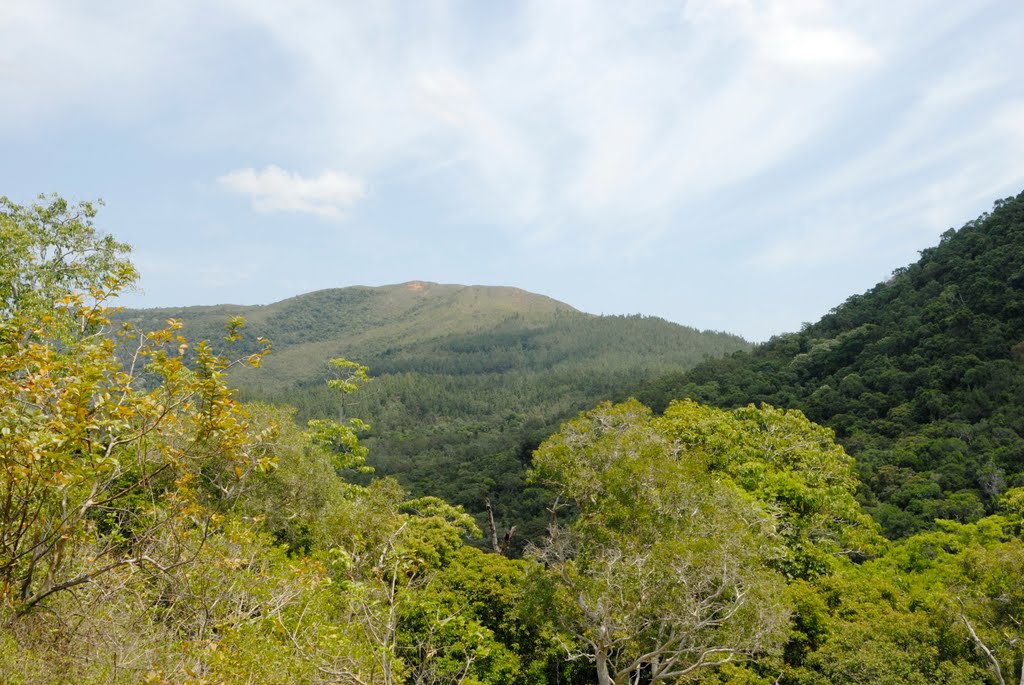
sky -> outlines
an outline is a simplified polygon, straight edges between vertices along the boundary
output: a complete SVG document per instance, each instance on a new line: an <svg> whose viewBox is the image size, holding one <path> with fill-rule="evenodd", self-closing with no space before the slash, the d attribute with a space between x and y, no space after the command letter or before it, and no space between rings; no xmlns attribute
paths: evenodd
<svg viewBox="0 0 1024 685"><path fill-rule="evenodd" d="M520 287L597 314L647 314L703 329L726 330L756 341L797 329L912 262L948 228L960 226L1024 187L1024 3L1019 0L901 0L897 2L818 0L532 1L152 0L1 0L0 10L0 194L25 204L41 193L105 202L96 226L131 244L142 290L121 299L132 307L268 303L321 288L423 281Z"/></svg>

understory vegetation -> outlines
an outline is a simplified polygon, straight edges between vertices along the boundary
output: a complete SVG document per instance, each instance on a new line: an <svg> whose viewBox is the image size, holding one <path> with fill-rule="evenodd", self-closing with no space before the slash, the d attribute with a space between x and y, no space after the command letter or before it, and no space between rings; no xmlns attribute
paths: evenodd
<svg viewBox="0 0 1024 685"><path fill-rule="evenodd" d="M924 373L903 369L887 322L866 322L874 308L854 300L799 335L705 366L650 390L658 411L625 396L585 408L515 457L527 483L509 483L509 498L533 489L546 527L529 535L522 554L457 502L372 472L367 405L380 415L406 374L397 365L388 384L347 358L328 360L323 413L241 398L229 381L262 371L270 348L235 315L196 340L176 317L142 329L110 308L137 276L125 246L95 230L95 207L46 196L27 207L0 199L0 681L10 683L416 683L705 683L760 685L1020 683L1024 678L1024 543L1024 482L1020 482L1019 321L1008 322L1019 286L994 288L991 274L948 296L949 311L916 314L935 333L904 339L905 353L919 356ZM774 360L786 344L800 357L790 374L850 367L836 382L840 414L803 402L810 385L767 388L785 402L750 404L767 376L752 372L748 391L737 380L748 360ZM952 236L880 291L893 302L949 269L972 279L969 265L945 261L962 235L1024 231L1020 197ZM878 384L859 352L878 343L895 358L885 413ZM935 508L899 507L881 484L886 477L895 490L938 486ZM977 359L953 379L938 368L958 344ZM950 515L949 500L963 490L978 499L969 515ZM875 414L910 432L877 428L854 408L872 404ZM943 479L955 472L957 439L964 444L963 487ZM967 237L980 263L989 243ZM401 435L414 457L419 434ZM1023 251L1000 253L1010 269ZM667 401L677 380L685 392ZM912 297L902 319L915 317Z"/></svg>

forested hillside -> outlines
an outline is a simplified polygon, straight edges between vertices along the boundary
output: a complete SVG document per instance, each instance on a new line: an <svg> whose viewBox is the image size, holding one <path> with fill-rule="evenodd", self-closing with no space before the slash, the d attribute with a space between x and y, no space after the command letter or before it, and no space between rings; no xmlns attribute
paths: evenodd
<svg viewBox="0 0 1024 685"><path fill-rule="evenodd" d="M655 413L636 400L598 403L546 435L530 457L529 482L552 494L545 530L519 559L470 546L484 535L467 511L434 495L414 497L393 478L367 476L363 424L348 411L374 383L354 361L324 360L335 416L296 423L294 408L241 401L229 383L243 367L257 373L270 357L234 317L221 319L208 340L192 338L174 317L152 331L114 323L110 303L138 277L124 245L94 229L95 207L48 197L26 207L0 197L0 515L0 682L16 685L249 685L257 683L288 685L623 685L700 682L722 685L1003 685L1024 680L1024 544L1024 487L993 494L993 513L974 522L934 521L934 530L889 542L859 505L856 463L825 428L798 411L766 406L723 409L684 400ZM478 334L415 343L457 357ZM1007 204L972 228L1005 225ZM723 367L736 369L753 356L738 355ZM646 321L621 319L622 332ZM479 401L453 391L449 401Z"/></svg>
<svg viewBox="0 0 1024 685"><path fill-rule="evenodd" d="M703 363L691 371L667 376L637 394L656 407L664 407L673 398L686 397L728 408L761 402L801 409L811 419L834 429L840 442L856 457L863 485L860 497L890 537L901 537L930 526L935 518L970 522L992 512L1001 494L1009 487L1024 485L1024 194L996 202L994 209L959 229L945 231L938 245L921 251L921 258L862 295L854 295L820 320L797 333L781 335L754 350Z"/></svg>
<svg viewBox="0 0 1024 685"><path fill-rule="evenodd" d="M738 336L688 328L649 316L590 316L552 299L513 288L412 283L376 288L358 287L321 291L260 307L223 306L129 311L122 316L140 328L159 327L167 319L180 320L191 337L219 338L226 317L240 315L246 318L246 352L254 351L258 336L268 339L273 349L256 373L241 369L232 378L246 397L297 407L300 420L348 415L362 418L373 427L363 438L377 475L393 475L414 493L436 495L469 508L483 525L485 505L489 500L502 530L518 525L517 547L543 533L547 493L524 482L532 450L564 420L606 399L623 400L636 383L750 346ZM373 380L345 403L324 384L333 374L326 361L339 355L366 365Z"/></svg>

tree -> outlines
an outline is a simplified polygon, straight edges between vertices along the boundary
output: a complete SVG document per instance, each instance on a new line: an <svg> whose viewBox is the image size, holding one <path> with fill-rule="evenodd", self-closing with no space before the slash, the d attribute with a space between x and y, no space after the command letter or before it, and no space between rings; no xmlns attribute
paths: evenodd
<svg viewBox="0 0 1024 685"><path fill-rule="evenodd" d="M158 573L188 562L197 552L186 544L167 546L166 541L196 539L193 535L166 535L167 528L209 531L216 518L208 503L212 498L230 497L247 475L270 467L271 456L247 434L247 418L225 383L225 371L237 363L259 364L260 352L233 361L216 353L207 341L191 347L172 319L165 329L138 337L124 367L115 354L106 302L132 283L136 273L125 257L128 248L96 232L90 220L96 212L88 202L74 207L55 197L48 206L21 207L3 198L0 225L5 250L0 267L0 461L0 603L23 615L53 595L68 591L121 567L147 568ZM229 322L226 340L237 340L241 321Z"/></svg>
<svg viewBox="0 0 1024 685"><path fill-rule="evenodd" d="M32 311L45 312L71 292L89 293L130 286L138 276L127 256L129 247L97 232L91 220L97 215L94 203L84 202L74 205L57 196L39 196L41 202L22 207L5 197L0 197L0 274L0 317L9 318Z"/></svg>
<svg viewBox="0 0 1024 685"><path fill-rule="evenodd" d="M48 206L20 207L3 199L0 232L0 478L0 681L16 683L252 683L536 682L549 651L539 632L515 626L515 601L526 564L465 549L463 537L480 535L471 516L433 496L410 500L394 480L382 479L363 486L344 482L340 470L368 471L358 433L367 426L354 417L294 424L294 410L259 404L240 405L225 380L232 366L260 364L266 345L241 341L243 320L228 319L223 342L249 351L235 359L217 352L210 342L191 343L173 318L162 329L143 334L113 326L109 301L135 278L124 246L94 231L92 207L53 199ZM338 358L330 387L347 395L368 379L365 367ZM537 657L519 658L520 642Z"/></svg>
<svg viewBox="0 0 1024 685"><path fill-rule="evenodd" d="M1015 682L1024 685L1024 579L1020 573L1024 562L1024 542L1020 537L1022 517L1024 513L1024 488L1015 488L1008 491L1000 501L1001 513L970 525L942 522L944 528L964 541L960 554L946 556L937 566L949 591L955 598L958 617L969 634L971 642L984 657L1000 685Z"/></svg>
<svg viewBox="0 0 1024 685"><path fill-rule="evenodd" d="M858 485L852 458L835 442L832 430L812 423L798 410L780 410L768 405L743 407L728 412L683 400L673 402L661 417L655 420L658 429L677 443L679 448L705 463L710 470L730 479L750 496L759 501L772 516L783 544L783 555L771 562L788 577L809 579L826 573L840 557L863 559L877 552L881 541L875 524L861 509L854 495Z"/></svg>
<svg viewBox="0 0 1024 685"><path fill-rule="evenodd" d="M570 658L585 657L594 663L598 682L605 685L639 682L673 682L708 668L776 649L783 638L788 612L782 601L782 577L765 563L779 552L779 541L765 512L730 482L715 477L703 459L657 429L647 408L634 400L616 406L607 403L569 422L535 452L533 478L559 489L559 500L572 505L575 520L568 524L558 521L555 509L548 539L532 553L546 565L536 587L550 597L551 610L566 634L565 647Z"/></svg>

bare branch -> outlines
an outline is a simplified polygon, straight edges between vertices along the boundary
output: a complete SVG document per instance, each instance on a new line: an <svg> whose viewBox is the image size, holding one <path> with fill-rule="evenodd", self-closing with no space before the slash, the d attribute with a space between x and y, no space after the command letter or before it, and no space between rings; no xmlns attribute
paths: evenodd
<svg viewBox="0 0 1024 685"><path fill-rule="evenodd" d="M997 678L1000 685L1006 685L999 663L995 656L980 638L966 616L965 611L965 605L962 599L958 597L958 601L960 605L960 617L969 631L970 635L975 643L984 653L988 657L992 664ZM1022 666L1022 673L1024 673L1024 666Z"/></svg>

